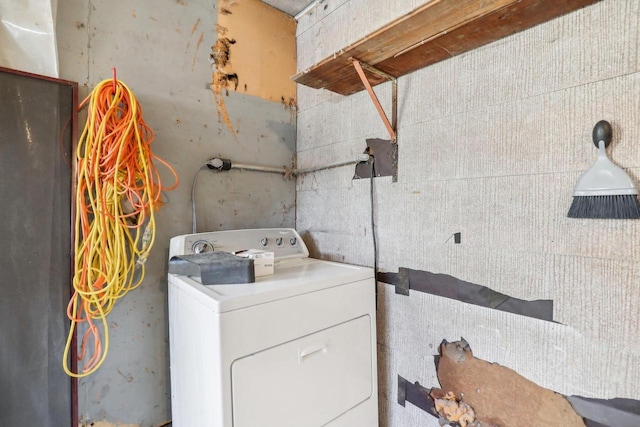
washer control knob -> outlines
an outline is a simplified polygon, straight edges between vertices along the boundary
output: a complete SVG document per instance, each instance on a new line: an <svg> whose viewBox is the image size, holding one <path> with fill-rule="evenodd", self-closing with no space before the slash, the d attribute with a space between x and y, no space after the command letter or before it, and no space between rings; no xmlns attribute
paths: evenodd
<svg viewBox="0 0 640 427"><path fill-rule="evenodd" d="M276 243L278 246L282 245L283 241L282 237L278 237L277 239L276 237Z"/></svg>
<svg viewBox="0 0 640 427"><path fill-rule="evenodd" d="M262 237L264 238L261 238L260 242L262 245L263 246L268 246L266 245L270 242L269 241L267 237Z"/></svg>
<svg viewBox="0 0 640 427"><path fill-rule="evenodd" d="M198 254L208 252L213 252L214 248L212 244L204 240L199 240L195 242L194 242L191 249L194 253Z"/></svg>
<svg viewBox="0 0 640 427"><path fill-rule="evenodd" d="M291 237L289 241L292 246L294 246L297 242L297 241L296 237Z"/></svg>

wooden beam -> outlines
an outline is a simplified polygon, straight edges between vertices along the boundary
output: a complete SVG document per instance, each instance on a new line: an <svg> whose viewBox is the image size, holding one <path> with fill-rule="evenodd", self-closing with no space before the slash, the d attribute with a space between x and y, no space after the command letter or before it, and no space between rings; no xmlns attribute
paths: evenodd
<svg viewBox="0 0 640 427"><path fill-rule="evenodd" d="M398 77L440 61L463 53L594 3L601 0L433 0L313 66L293 76L294 82L315 88L322 88L345 95L363 90L364 86L349 60L353 57L393 76ZM369 73L368 80L373 86L386 81L383 77Z"/></svg>

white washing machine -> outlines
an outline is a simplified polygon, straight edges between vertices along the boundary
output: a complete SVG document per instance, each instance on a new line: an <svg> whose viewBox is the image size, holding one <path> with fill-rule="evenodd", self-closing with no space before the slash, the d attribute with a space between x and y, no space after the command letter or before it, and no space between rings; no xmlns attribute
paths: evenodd
<svg viewBox="0 0 640 427"><path fill-rule="evenodd" d="M378 425L375 294L373 269L309 258L307 247L294 229L256 229L203 233L173 237L170 246L170 256L213 250L231 252L247 249L260 249L275 252L274 275L256 277L255 283L224 285L202 285L198 277L169 274L169 316L172 418L174 427L313 427L317 426L346 427L374 427Z"/></svg>

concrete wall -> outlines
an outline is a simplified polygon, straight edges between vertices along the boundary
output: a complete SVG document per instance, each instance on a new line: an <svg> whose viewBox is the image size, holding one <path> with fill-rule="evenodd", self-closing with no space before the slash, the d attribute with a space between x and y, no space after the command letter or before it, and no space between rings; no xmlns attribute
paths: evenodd
<svg viewBox="0 0 640 427"><path fill-rule="evenodd" d="M83 95L102 79L111 77L111 66L117 67L118 77L132 89L143 107L145 119L157 134L152 147L155 153L169 162L178 172L181 181L178 189L166 194L165 203L157 217L158 234L156 244L147 263L147 276L142 286L119 301L109 317L111 343L107 360L97 373L80 381L79 400L81 421L92 422L105 421L110 425L120 422L146 427L159 425L170 419L166 272L167 250L170 237L191 232L190 193L194 173L204 161L214 156L228 157L238 162L280 166L288 165L295 152L295 116L280 103L230 92L225 101L231 121L238 132L237 143L224 125L218 122L209 85L211 81L210 49L216 40L216 3L200 0L161 2L148 0L136 2L99 0L59 0L57 28L61 78L78 81ZM222 175L207 171L200 173L197 193L198 231L260 227L293 226L295 218L295 184L279 176L233 171ZM163 170L163 179L171 176Z"/></svg>
<svg viewBox="0 0 640 427"><path fill-rule="evenodd" d="M406 267L448 274L524 299L554 299L557 325L415 292L409 297L395 295L392 287L379 283L379 349L381 426L438 426L437 421L409 404L405 409L396 403L396 375L429 387L438 385L432 357L442 339L455 340L463 335L478 357L505 365L543 386L563 393L605 398L618 397L640 398L640 253L638 221L566 219L576 178L595 161L596 152L590 138L594 123L605 118L615 127L611 155L637 182L640 175L640 69L638 54L639 0L605 0L597 4L468 53L434 65L399 79L399 175L396 184L385 178L376 180L375 200L380 270L389 272ZM366 265L373 265L368 180L352 181L353 168L341 168L308 175L297 184L297 226L318 257ZM365 138L388 136L365 92L344 97L298 85L299 106L297 144L298 166L307 167L351 157L365 149ZM328 0L298 24L298 70L303 70L419 5L424 1ZM390 106L390 85L376 88L384 106ZM461 231L462 243L457 245L448 237Z"/></svg>

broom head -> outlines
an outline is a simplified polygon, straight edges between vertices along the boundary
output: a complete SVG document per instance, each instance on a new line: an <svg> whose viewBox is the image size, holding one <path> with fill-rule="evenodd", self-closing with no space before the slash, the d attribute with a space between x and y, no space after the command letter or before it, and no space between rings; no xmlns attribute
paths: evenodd
<svg viewBox="0 0 640 427"><path fill-rule="evenodd" d="M638 199L638 192L631 178L619 167L610 161L606 153L604 141L599 141L599 154L595 164L582 175L574 188L574 199L567 216L571 218L603 218L626 219L640 219L640 203Z"/></svg>

